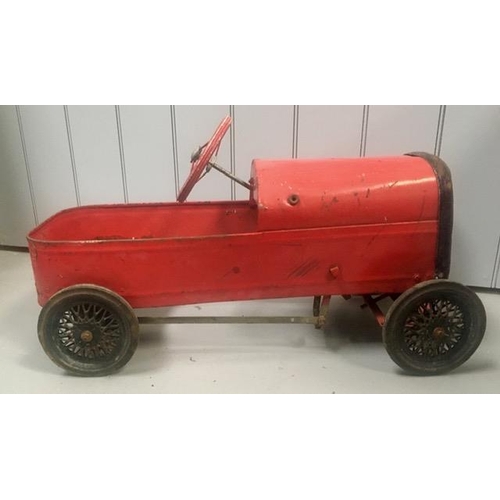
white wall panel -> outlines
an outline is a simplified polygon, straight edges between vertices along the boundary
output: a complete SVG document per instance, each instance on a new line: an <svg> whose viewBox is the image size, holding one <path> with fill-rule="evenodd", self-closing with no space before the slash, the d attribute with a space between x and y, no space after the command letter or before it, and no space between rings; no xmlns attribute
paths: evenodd
<svg viewBox="0 0 500 500"><path fill-rule="evenodd" d="M26 233L35 226L35 218L30 194L28 178L15 106L0 106L0 245L9 245L26 246Z"/></svg>
<svg viewBox="0 0 500 500"><path fill-rule="evenodd" d="M297 156L302 158L311 157L359 157L363 111L363 106L299 106L298 149Z"/></svg>
<svg viewBox="0 0 500 500"><path fill-rule="evenodd" d="M500 259L500 255L497 255L497 264L494 281L492 285L492 286L496 288L500 288L500 262L499 264ZM500 235L499 237L499 241L497 247L497 253L500 248Z"/></svg>
<svg viewBox="0 0 500 500"><path fill-rule="evenodd" d="M123 203L125 198L122 176L117 119L114 106L68 106L68 110L75 164L77 173L78 187L82 204L115 203Z"/></svg>
<svg viewBox="0 0 500 500"><path fill-rule="evenodd" d="M262 159L269 158L292 158L293 120L293 106L244 106L234 106L235 165L235 174L244 180L249 180L252 159L258 158ZM248 190L236 184L236 199L249 199L249 194Z"/></svg>
<svg viewBox="0 0 500 500"><path fill-rule="evenodd" d="M399 155L414 151L434 152L440 106L369 106L366 148L365 156Z"/></svg>
<svg viewBox="0 0 500 500"><path fill-rule="evenodd" d="M168 201L174 201L176 197L170 106L120 106L124 153L129 196L129 202Z"/></svg>
<svg viewBox="0 0 500 500"><path fill-rule="evenodd" d="M190 158L193 151L207 142L212 136L220 122L225 116L230 114L229 106L175 106L176 137L179 184L181 188L191 170ZM215 171L210 171L194 188L187 200L193 201L200 200L229 200L231 196L231 181ZM230 169L230 132L228 131L221 144L217 160L226 169Z"/></svg>
<svg viewBox="0 0 500 500"><path fill-rule="evenodd" d="M63 106L20 106L20 112L27 155L30 168L37 211L40 222L62 209L77 205L66 124Z"/></svg>
<svg viewBox="0 0 500 500"><path fill-rule="evenodd" d="M455 214L452 253L452 278L470 285L488 286L492 284L494 263L500 230L500 198L499 194L500 182L500 106L448 106L446 112L440 157L450 166L454 188L454 210Z"/></svg>

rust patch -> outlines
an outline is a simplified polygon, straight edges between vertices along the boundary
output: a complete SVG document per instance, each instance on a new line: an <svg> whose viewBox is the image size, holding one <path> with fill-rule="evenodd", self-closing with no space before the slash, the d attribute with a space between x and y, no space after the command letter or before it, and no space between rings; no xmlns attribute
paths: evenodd
<svg viewBox="0 0 500 500"><path fill-rule="evenodd" d="M333 203L338 203L338 199L335 195L330 201L326 201L325 198L324 194L321 198L321 200L322 208L327 209L329 209Z"/></svg>
<svg viewBox="0 0 500 500"><path fill-rule="evenodd" d="M319 264L318 260L313 259L305 262L296 268L292 270L288 276L288 278L303 277L307 275L309 273L318 268Z"/></svg>

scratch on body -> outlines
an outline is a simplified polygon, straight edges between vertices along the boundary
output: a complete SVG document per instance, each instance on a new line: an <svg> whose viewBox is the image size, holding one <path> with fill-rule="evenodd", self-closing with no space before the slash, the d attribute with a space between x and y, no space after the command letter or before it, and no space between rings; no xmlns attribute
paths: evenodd
<svg viewBox="0 0 500 500"><path fill-rule="evenodd" d="M314 270L318 268L319 264L318 260L313 259L303 263L299 266L291 271L288 277L289 279L295 277L303 277L305 276Z"/></svg>

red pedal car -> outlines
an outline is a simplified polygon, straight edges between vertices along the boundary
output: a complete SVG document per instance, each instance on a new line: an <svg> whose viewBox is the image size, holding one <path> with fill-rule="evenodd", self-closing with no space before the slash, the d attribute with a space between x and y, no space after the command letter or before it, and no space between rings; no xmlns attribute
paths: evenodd
<svg viewBox="0 0 500 500"><path fill-rule="evenodd" d="M449 170L441 159L425 153L380 158L253 160L249 182L241 181L212 161L230 124L229 116L222 121L210 141L193 154L191 171L175 202L89 206L63 210L29 232L28 241L41 312L38 324L39 339L46 353L59 366L75 374L89 376L108 374L126 364L137 348L139 323L194 322L279 322L308 323L323 327L331 295L361 295L383 328L383 340L390 357L402 368L414 374L437 374L457 368L473 354L482 340L486 324L485 309L476 294L465 286L447 280L449 272L453 210L452 184ZM314 296L312 316L306 317L136 318L133 308L158 307L224 301L291 297ZM186 198L203 173L213 168L219 170L249 189L248 201L186 202ZM379 309L378 300L389 297L394 300L386 315Z"/></svg>

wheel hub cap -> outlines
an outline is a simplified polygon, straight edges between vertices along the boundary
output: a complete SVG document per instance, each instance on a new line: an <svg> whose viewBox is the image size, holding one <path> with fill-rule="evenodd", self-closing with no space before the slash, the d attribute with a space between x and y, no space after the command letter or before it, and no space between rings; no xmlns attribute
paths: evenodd
<svg viewBox="0 0 500 500"><path fill-rule="evenodd" d="M88 330L86 330L82 332L80 336L81 340L85 342L91 342L93 339L93 333Z"/></svg>
<svg viewBox="0 0 500 500"><path fill-rule="evenodd" d="M433 331L433 336L437 339L439 339L443 337L446 333L445 329L441 327L435 327Z"/></svg>

